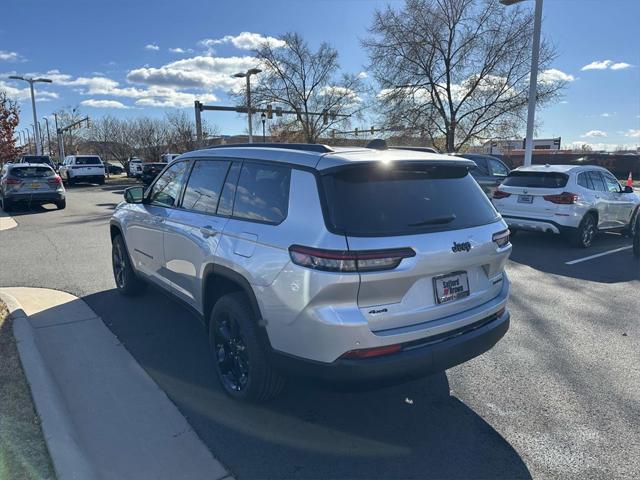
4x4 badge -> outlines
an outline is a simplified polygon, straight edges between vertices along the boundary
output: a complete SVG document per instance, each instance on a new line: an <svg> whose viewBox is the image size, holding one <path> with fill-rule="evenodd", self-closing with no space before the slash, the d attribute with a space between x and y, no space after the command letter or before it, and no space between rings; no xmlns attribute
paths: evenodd
<svg viewBox="0 0 640 480"><path fill-rule="evenodd" d="M464 251L469 252L471 248L471 243L469 242L464 242L460 243L454 242L453 244L452 251L455 252L460 252Z"/></svg>

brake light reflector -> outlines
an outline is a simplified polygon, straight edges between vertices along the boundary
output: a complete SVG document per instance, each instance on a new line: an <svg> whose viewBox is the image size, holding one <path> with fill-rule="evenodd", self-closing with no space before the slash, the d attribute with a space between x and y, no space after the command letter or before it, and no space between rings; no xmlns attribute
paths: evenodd
<svg viewBox="0 0 640 480"><path fill-rule="evenodd" d="M543 196L544 200L557 204L575 204L578 199L579 198L577 194L568 192L564 192L557 195L547 195Z"/></svg>
<svg viewBox="0 0 640 480"><path fill-rule="evenodd" d="M512 194L503 191L497 190L496 189L493 193L492 198L495 199L500 199L509 197Z"/></svg>
<svg viewBox="0 0 640 480"><path fill-rule="evenodd" d="M326 250L296 245L292 245L289 250L291 260L297 265L318 270L337 272L361 272L390 270L395 268L401 263L402 259L415 256L415 251L409 248L369 251L350 251Z"/></svg>
<svg viewBox="0 0 640 480"><path fill-rule="evenodd" d="M341 358L350 359L360 359L376 357L390 354L395 353L401 350L403 344L397 344L381 347L353 350L347 352L341 356Z"/></svg>
<svg viewBox="0 0 640 480"><path fill-rule="evenodd" d="M4 182L5 182L6 185L18 185L22 183L20 180L12 178L6 178Z"/></svg>

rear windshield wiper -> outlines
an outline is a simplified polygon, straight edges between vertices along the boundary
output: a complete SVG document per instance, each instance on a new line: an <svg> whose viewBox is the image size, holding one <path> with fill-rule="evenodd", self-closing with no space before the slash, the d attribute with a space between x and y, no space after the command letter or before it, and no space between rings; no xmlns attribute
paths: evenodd
<svg viewBox="0 0 640 480"><path fill-rule="evenodd" d="M450 223L456 219L456 215L453 214L448 216L438 217L426 220L419 222L408 224L408 226L413 227L431 225L437 225Z"/></svg>

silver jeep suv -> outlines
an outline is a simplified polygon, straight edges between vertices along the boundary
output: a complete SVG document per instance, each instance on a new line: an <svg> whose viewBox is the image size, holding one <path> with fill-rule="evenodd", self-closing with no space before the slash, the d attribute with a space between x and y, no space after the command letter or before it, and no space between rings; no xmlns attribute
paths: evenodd
<svg viewBox="0 0 640 480"><path fill-rule="evenodd" d="M114 277L119 291L126 295L139 293L149 280L174 295L198 313L206 325L219 379L226 392L237 399L266 400L279 392L287 375L295 374L336 382L364 382L413 378L452 367L486 352L507 332L510 318L506 306L510 286L503 268L511 251L508 228L468 171L476 165L467 159L403 149L339 148L300 144L254 144L208 148L181 155L167 166L146 191L136 186L125 190L125 201L116 208L110 223Z"/></svg>

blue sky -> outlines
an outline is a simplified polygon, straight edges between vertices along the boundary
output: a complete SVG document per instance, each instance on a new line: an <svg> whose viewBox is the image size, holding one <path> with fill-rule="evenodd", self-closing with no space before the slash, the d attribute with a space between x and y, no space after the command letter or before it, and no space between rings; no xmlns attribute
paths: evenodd
<svg viewBox="0 0 640 480"><path fill-rule="evenodd" d="M126 117L145 115L162 116L167 109L186 108L191 112L194 98L199 98L207 103L232 104L224 93L235 84L229 75L253 65L250 48L260 36L275 36L290 31L299 31L314 47L326 40L338 49L343 70L354 73L366 71L367 58L358 41L366 35L374 10L389 3L400 8L402 1L346 0L175 1L161 0L60 0L53 5L43 0L3 0L3 20L0 24L0 86L19 99L23 110L24 128L32 122L27 93L22 84L6 79L9 74L46 73L55 83L39 89L38 115L43 118L62 107L80 105L82 112L94 117L109 114ZM539 137L561 136L564 143L588 143L600 148L640 145L640 39L638 28L640 0L545 0L543 35L556 45L559 55L553 66L571 78L563 100L539 112ZM226 134L243 133L246 119L236 114L206 112L206 118Z"/></svg>

